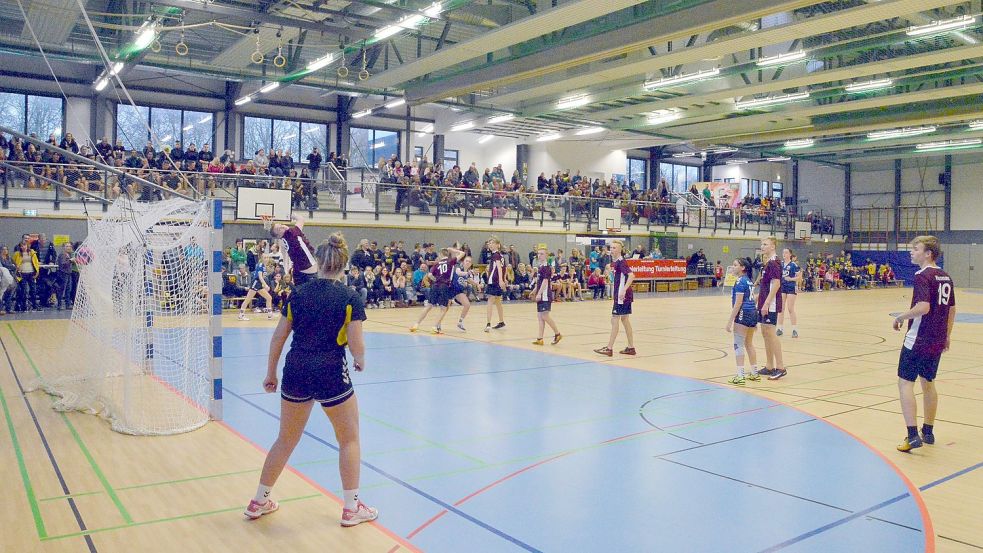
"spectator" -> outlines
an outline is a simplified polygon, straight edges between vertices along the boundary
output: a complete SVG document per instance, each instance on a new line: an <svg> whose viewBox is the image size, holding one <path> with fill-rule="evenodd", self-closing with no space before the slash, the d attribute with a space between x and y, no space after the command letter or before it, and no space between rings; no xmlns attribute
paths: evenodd
<svg viewBox="0 0 983 553"><path fill-rule="evenodd" d="M13 255L12 261L17 270L15 277L18 282L17 311L21 312L31 310L38 311L42 310L38 301L37 286L40 271L38 257L27 241L20 242L20 247Z"/></svg>

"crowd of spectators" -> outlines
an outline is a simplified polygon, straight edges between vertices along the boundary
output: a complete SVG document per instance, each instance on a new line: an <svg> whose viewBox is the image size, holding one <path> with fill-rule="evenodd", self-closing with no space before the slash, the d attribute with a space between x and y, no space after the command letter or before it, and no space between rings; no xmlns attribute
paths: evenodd
<svg viewBox="0 0 983 553"><path fill-rule="evenodd" d="M42 310L48 306L60 310L73 307L79 277L79 273L74 253L80 244L67 242L59 247L48 241L45 233L35 236L26 234L12 247L0 244L0 315Z"/></svg>

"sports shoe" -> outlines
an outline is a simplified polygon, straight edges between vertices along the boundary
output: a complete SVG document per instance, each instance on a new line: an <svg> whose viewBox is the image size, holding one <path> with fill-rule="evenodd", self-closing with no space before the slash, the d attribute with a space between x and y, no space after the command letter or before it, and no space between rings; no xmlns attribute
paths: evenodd
<svg viewBox="0 0 983 553"><path fill-rule="evenodd" d="M532 342L533 345L541 346L544 345L544 340L541 338L539 338Z"/></svg>
<svg viewBox="0 0 983 553"><path fill-rule="evenodd" d="M240 321L248 321L251 320L247 317L246 317L245 313L241 312L238 315L237 319Z"/></svg>
<svg viewBox="0 0 983 553"><path fill-rule="evenodd" d="M493 329L501 329L505 327L506 326L505 322L500 322L494 326Z"/></svg>
<svg viewBox="0 0 983 553"><path fill-rule="evenodd" d="M746 374L746 380L755 381L760 381L760 376L758 372L752 372L748 374Z"/></svg>
<svg viewBox="0 0 983 553"><path fill-rule="evenodd" d="M775 369L765 368L761 368L763 369L759 369L758 374L761 375L766 376L770 376L774 374L775 373Z"/></svg>
<svg viewBox="0 0 983 553"><path fill-rule="evenodd" d="M731 384L739 386L744 386L745 384L745 376L737 375L736 375L728 382Z"/></svg>
<svg viewBox="0 0 983 553"><path fill-rule="evenodd" d="M779 328L778 330L777 328L776 335L778 336L782 336L784 333L783 329Z"/></svg>
<svg viewBox="0 0 983 553"><path fill-rule="evenodd" d="M255 500L251 500L244 512L244 515L249 518L254 520L259 518L263 515L271 513L277 510L279 506L277 502L269 498L265 503L260 503Z"/></svg>
<svg viewBox="0 0 983 553"><path fill-rule="evenodd" d="M490 332L492 327L491 326L490 324L486 324L486 327L484 328L484 332Z"/></svg>
<svg viewBox="0 0 983 553"><path fill-rule="evenodd" d="M799 336L797 330L793 330L792 333L792 338L798 338Z"/></svg>
<svg viewBox="0 0 983 553"><path fill-rule="evenodd" d="M777 380L787 375L787 369L775 369L773 373L768 376L768 380Z"/></svg>
<svg viewBox="0 0 983 553"><path fill-rule="evenodd" d="M356 510L343 509L342 516L340 522L342 526L349 527L357 525L361 523L375 520L378 516L378 509L371 508L358 501Z"/></svg>
<svg viewBox="0 0 983 553"><path fill-rule="evenodd" d="M457 324L457 328L463 332L466 332L466 329L462 321L459 321Z"/></svg>
<svg viewBox="0 0 983 553"><path fill-rule="evenodd" d="M409 328L410 332L416 332L418 329L418 324L414 324Z"/></svg>
<svg viewBox="0 0 983 553"><path fill-rule="evenodd" d="M610 357L614 356L613 355L613 350L607 347L592 350L596 353Z"/></svg>
<svg viewBox="0 0 983 553"><path fill-rule="evenodd" d="M442 334L442 330L440 325L436 325L432 330L432 334L438 335Z"/></svg>
<svg viewBox="0 0 983 553"><path fill-rule="evenodd" d="M626 348L620 351L619 353L625 355L636 355L636 351L635 348L631 347L626 347Z"/></svg>
<svg viewBox="0 0 983 553"><path fill-rule="evenodd" d="M908 452L914 449L921 447L923 443L922 439L916 436L915 438L907 437L897 446L897 450L901 452Z"/></svg>
<svg viewBox="0 0 983 553"><path fill-rule="evenodd" d="M272 320L273 316L273 312L272 311L268 311L267 314L267 318L268 320Z"/></svg>
<svg viewBox="0 0 983 553"><path fill-rule="evenodd" d="M922 433L921 435L921 439L925 444L932 445L935 443L935 438L934 433L927 433L929 434Z"/></svg>
<svg viewBox="0 0 983 553"><path fill-rule="evenodd" d="M555 345L559 343L562 339L562 334L558 333L556 334L555 334L553 339L552 341L552 345Z"/></svg>

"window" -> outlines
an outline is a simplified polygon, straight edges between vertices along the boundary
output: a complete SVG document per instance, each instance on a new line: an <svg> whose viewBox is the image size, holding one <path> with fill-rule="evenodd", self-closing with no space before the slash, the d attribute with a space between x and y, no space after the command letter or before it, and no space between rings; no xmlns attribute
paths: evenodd
<svg viewBox="0 0 983 553"><path fill-rule="evenodd" d="M272 119L249 117L244 117L243 159L252 159L260 149L269 150L272 142Z"/></svg>
<svg viewBox="0 0 983 553"><path fill-rule="evenodd" d="M193 143L199 151L204 144L212 145L214 130L211 113L167 108L119 104L117 107L116 138L122 141L124 147L130 150L142 151L148 141L153 139L155 148L160 149L164 146L172 146L179 140L185 149ZM148 131L148 125L152 133Z"/></svg>
<svg viewBox="0 0 983 553"><path fill-rule="evenodd" d="M444 151L443 166L442 168L446 171L450 169L456 165L460 165L459 156L459 150L445 149Z"/></svg>
<svg viewBox="0 0 983 553"><path fill-rule="evenodd" d="M660 163L659 170L661 179L665 180L671 192L688 192L689 188L695 183L700 181L700 167L666 163ZM635 182L641 183L644 180L639 180ZM644 165L641 172L645 172ZM638 161L643 162L646 160L639 160Z"/></svg>
<svg viewBox="0 0 983 553"><path fill-rule="evenodd" d="M756 179L751 179L751 187L752 193L756 196L761 197L761 191L760 180Z"/></svg>
<svg viewBox="0 0 983 553"><path fill-rule="evenodd" d="M627 174L629 183L634 182L637 189L643 189L647 188L647 160L636 158L628 158L627 167Z"/></svg>
<svg viewBox="0 0 983 553"><path fill-rule="evenodd" d="M421 146L417 146L415 147L414 148L414 161L418 162L418 163L422 160L423 154L423 147Z"/></svg>
<svg viewBox="0 0 983 553"><path fill-rule="evenodd" d="M62 135L63 121L63 100L55 97L39 96L10 93L0 93L0 125L7 127L26 134L34 133L42 140L46 140L49 134L55 134L59 139Z"/></svg>
<svg viewBox="0 0 983 553"><path fill-rule="evenodd" d="M352 167L375 167L379 158L390 159L394 154L398 155L400 145L399 134L393 131L351 127L350 148L349 159Z"/></svg>
<svg viewBox="0 0 983 553"><path fill-rule="evenodd" d="M692 186L693 184L701 181L700 174L700 167L691 166L687 166L686 170L687 174L687 187Z"/></svg>
<svg viewBox="0 0 983 553"><path fill-rule="evenodd" d="M750 188L750 182L748 178L740 178L740 189L741 197L747 197L751 193Z"/></svg>
<svg viewBox="0 0 983 553"><path fill-rule="evenodd" d="M264 149L268 155L271 150L281 150L285 153L289 151L294 160L305 160L315 146L320 149L323 158L327 160L327 125L323 124L295 121L262 118L245 116L243 127L243 159L251 159L259 149Z"/></svg>
<svg viewBox="0 0 983 553"><path fill-rule="evenodd" d="M273 120L273 129L272 144L269 150L280 150L284 151L297 149L300 138L300 123L298 122L279 120Z"/></svg>
<svg viewBox="0 0 983 553"><path fill-rule="evenodd" d="M323 124L309 123L301 123L300 149L293 156L295 160L306 160L308 155L317 147L326 161L327 157L327 125Z"/></svg>
<svg viewBox="0 0 983 553"><path fill-rule="evenodd" d="M771 183L772 197L780 200L783 196L783 183L775 181Z"/></svg>

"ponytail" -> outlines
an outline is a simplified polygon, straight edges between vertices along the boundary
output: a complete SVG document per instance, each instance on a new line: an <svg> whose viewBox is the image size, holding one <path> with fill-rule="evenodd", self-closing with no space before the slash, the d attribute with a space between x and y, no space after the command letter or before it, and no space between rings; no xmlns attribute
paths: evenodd
<svg viewBox="0 0 983 553"><path fill-rule="evenodd" d="M348 246L342 233L338 232L333 234L318 247L316 252L316 256L319 266L319 272L323 275L332 275L342 271L349 261L349 253Z"/></svg>

